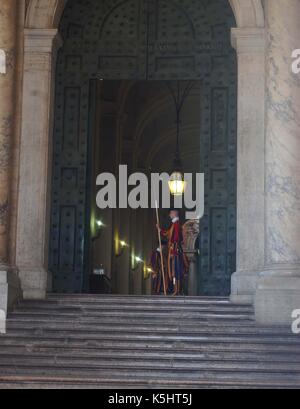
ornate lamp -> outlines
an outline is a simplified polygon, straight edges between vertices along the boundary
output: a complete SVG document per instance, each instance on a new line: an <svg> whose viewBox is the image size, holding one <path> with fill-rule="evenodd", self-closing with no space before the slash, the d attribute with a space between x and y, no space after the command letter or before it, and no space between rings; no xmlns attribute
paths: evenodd
<svg viewBox="0 0 300 409"><path fill-rule="evenodd" d="M170 177L169 182L169 187L170 193L174 196L181 196L184 194L186 186L186 182L184 179L184 175L182 163L181 159L179 137L180 139L180 123L181 125L180 117L183 106L185 101L189 95L192 89L193 85L192 81L188 82L188 83L182 93L181 88L180 83L181 82L177 81L177 89L175 92L173 88L169 83L168 86L169 90L173 98L175 106L176 112L176 124L177 128L176 139L176 146L175 157L173 167L173 171Z"/></svg>
<svg viewBox="0 0 300 409"><path fill-rule="evenodd" d="M181 196L184 194L186 186L186 182L184 178L183 168L180 160L179 151L176 154L176 158L174 161L174 170L171 175L168 184L169 182L169 189L172 195L175 196Z"/></svg>

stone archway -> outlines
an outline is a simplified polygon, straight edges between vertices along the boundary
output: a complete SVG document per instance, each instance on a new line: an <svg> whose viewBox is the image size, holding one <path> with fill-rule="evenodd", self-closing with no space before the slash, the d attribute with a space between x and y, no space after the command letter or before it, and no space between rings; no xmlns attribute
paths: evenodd
<svg viewBox="0 0 300 409"><path fill-rule="evenodd" d="M47 29L58 28L59 23L64 9L67 2L67 0L30 0L26 15L26 27L33 29ZM228 0L231 6L235 15L238 28L264 28L264 13L261 0Z"/></svg>
<svg viewBox="0 0 300 409"><path fill-rule="evenodd" d="M67 0L30 0L28 6L26 16L26 27L33 29L47 29L58 28L58 27L62 14L67 3Z"/></svg>
<svg viewBox="0 0 300 409"><path fill-rule="evenodd" d="M51 173L50 168L52 109L53 78L56 50L61 45L57 28L67 0L31 0L28 5L26 18L23 99L23 113L21 143L18 219L17 224L17 265L19 269L24 298L45 298L47 286L47 264L48 236L47 232L48 208L48 190ZM265 48L264 15L261 0L229 0L237 21L238 28L232 29L232 44L237 49L239 70L238 109L238 223L237 270L232 279L232 301L252 302L255 290L258 273L263 270L264 260L264 124L265 112L264 102L265 76ZM39 216L33 219L32 212L33 206ZM27 163L31 163L30 170Z"/></svg>

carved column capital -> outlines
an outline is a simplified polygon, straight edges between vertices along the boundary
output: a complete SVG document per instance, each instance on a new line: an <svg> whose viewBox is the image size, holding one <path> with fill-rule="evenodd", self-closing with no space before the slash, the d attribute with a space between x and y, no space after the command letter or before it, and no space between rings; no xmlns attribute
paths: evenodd
<svg viewBox="0 0 300 409"><path fill-rule="evenodd" d="M200 229L200 220L189 220L184 224L183 229L183 249L191 263L196 262L196 257L197 250L195 249L196 243L197 240L199 235Z"/></svg>
<svg viewBox="0 0 300 409"><path fill-rule="evenodd" d="M266 37L264 28L233 28L231 31L231 41L233 48L235 48L238 54L264 53L265 53L266 43Z"/></svg>
<svg viewBox="0 0 300 409"><path fill-rule="evenodd" d="M25 70L38 71L51 70L56 61L57 52L62 45L62 40L60 35L57 29L25 29L24 34L25 42L24 46L25 54Z"/></svg>

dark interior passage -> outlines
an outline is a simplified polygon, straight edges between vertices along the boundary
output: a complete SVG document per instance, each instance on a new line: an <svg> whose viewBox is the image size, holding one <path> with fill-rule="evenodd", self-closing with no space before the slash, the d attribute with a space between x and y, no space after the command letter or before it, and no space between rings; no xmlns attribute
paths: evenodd
<svg viewBox="0 0 300 409"><path fill-rule="evenodd" d="M96 87L95 100L95 119L97 124L95 128L93 155L94 159L92 181L94 183L99 173L110 172L118 175L118 165L128 165L128 173L141 172L151 180L151 173L172 173L176 142L176 111L170 88L177 89L177 82L151 81L99 81L92 84ZM91 201L92 205L92 226L93 234L96 239L92 240L92 270L104 270L111 283L113 293L132 294L149 294L151 290L151 277L148 272L152 250L158 247L154 209L114 209L98 210L95 205L96 192L93 190ZM185 172L194 174L200 171L201 85L194 81L192 90L185 101L181 115L180 132L180 151ZM164 226L168 226L167 210L161 210L160 215ZM186 82L182 81L179 85L183 91L186 87ZM140 258L144 263L136 263L136 257Z"/></svg>

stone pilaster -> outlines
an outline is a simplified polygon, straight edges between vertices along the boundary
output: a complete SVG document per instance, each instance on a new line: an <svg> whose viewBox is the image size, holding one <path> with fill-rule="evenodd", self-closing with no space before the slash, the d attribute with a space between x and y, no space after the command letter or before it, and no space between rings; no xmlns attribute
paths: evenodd
<svg viewBox="0 0 300 409"><path fill-rule="evenodd" d="M239 28L232 30L232 45L237 50L238 64L238 148L237 211L237 271L232 277L232 284L231 301L239 303L249 303L253 302L258 275L264 264L264 159L265 85L265 30L261 28Z"/></svg>
<svg viewBox="0 0 300 409"><path fill-rule="evenodd" d="M50 182L50 161L51 149L50 142L52 138L52 118L54 79L55 65L57 50L61 43L57 30L49 29L50 30L29 29L25 31L25 45L23 91L23 101L22 124L20 154L20 165L19 201L18 212L16 260L19 272L24 298L45 298L47 286L47 260L45 252L48 246L47 240L48 234L48 190Z"/></svg>
<svg viewBox="0 0 300 409"><path fill-rule="evenodd" d="M196 243L199 236L200 228L200 220L190 220L184 224L183 229L183 236L184 240L183 249L188 259L190 264L188 282L188 296L198 296L198 263L199 253L196 247Z"/></svg>
<svg viewBox="0 0 300 409"><path fill-rule="evenodd" d="M266 136L266 244L265 267L259 279L255 301L255 312L257 321L264 324L290 324L292 311L300 308L300 159L300 77L293 74L291 68L291 58L292 50L299 48L300 36L300 0L266 0L267 36L268 49L267 56L267 113Z"/></svg>
<svg viewBox="0 0 300 409"><path fill-rule="evenodd" d="M3 331L3 323L6 317L8 301L8 285L9 263L8 245L9 235L9 216L10 194L10 179L11 173L10 169L12 144L14 131L14 92L16 49L16 28L17 4L16 0L1 0L0 11L0 45L2 61L2 66L0 76L0 332Z"/></svg>

